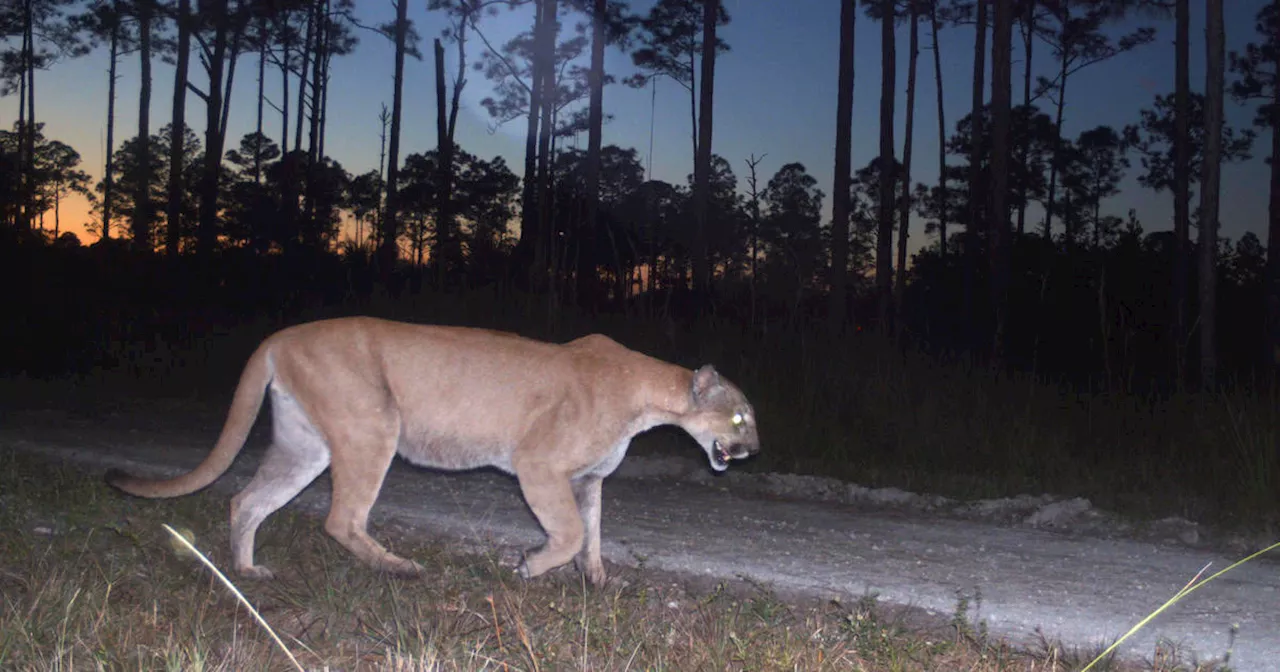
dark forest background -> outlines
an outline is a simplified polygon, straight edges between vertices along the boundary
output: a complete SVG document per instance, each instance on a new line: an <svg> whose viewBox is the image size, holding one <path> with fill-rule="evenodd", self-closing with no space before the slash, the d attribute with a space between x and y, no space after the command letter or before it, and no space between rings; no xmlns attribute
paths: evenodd
<svg viewBox="0 0 1280 672"><path fill-rule="evenodd" d="M756 156L736 166L712 148L714 119L735 112L713 108L715 63L732 53L716 31L733 19L720 0L660 0L642 15L620 0L428 0L452 27L428 43L414 29L405 0L385 26L360 25L351 0L93 0L0 1L2 93L20 102L18 121L0 135L0 277L7 289L0 367L13 376L152 381L170 392L230 385L256 340L280 326L321 316L359 313L497 327L555 340L600 330L633 347L690 366L711 360L744 386L757 405L767 449L754 467L823 474L971 496L1033 491L1076 492L1131 511L1274 521L1280 505L1275 368L1280 359L1280 101L1280 1L1267 4L1256 17L1256 38L1240 53L1224 51L1223 0L1206 0L1206 81L1189 80L1189 0L842 0L830 3L841 24L834 184L821 186L800 162L758 175ZM393 97L385 111L379 167L355 175L325 154L330 62L356 50L360 39L389 39L395 46ZM636 149L604 143L606 87L645 86L659 76L685 85L692 122L693 173L683 185L649 179ZM1176 79L1124 128L1098 127L1067 138L1060 129L1073 75L1136 48L1177 60ZM35 92L58 85L56 63L105 46L113 87L105 104L108 156L102 180L93 183L74 148L44 135ZM942 172L936 183L916 182L911 173L913 110L942 96L938 41L949 30L976 31L972 107L951 126L939 119ZM854 65L852 39L858 18L882 25L879 155L866 166L850 165ZM1219 237L1222 164L1268 155L1271 208L1265 236ZM495 123L526 124L524 166L474 155L454 141L462 86L480 76L496 91L483 104ZM405 57L435 59L437 146L420 154L400 152ZM1172 226L1102 213L1130 173L1175 203ZM257 77L256 130L240 138L225 137L234 77ZM74 192L92 200L98 239L89 246L60 228L59 203ZM152 59L175 63L175 91L194 93L200 104L153 105L149 78ZM502 45L485 38L486 20L514 7L536 9L529 30ZM115 101L116 63L140 58L143 83L139 101ZM1116 21L1135 18L1174 25L1174 47L1154 43L1153 27L1117 34ZM603 69L605 47L628 51L640 74L618 81ZM906 87L895 82L895 25L908 25ZM138 129L114 129L115 105L138 104ZM1226 104L1257 110L1251 128L1226 125ZM906 135L899 147L892 128L896 104L907 106ZM1057 76L1032 78L1032 62L1052 62ZM909 256L911 235L929 242ZM586 150L565 142L585 132Z"/></svg>

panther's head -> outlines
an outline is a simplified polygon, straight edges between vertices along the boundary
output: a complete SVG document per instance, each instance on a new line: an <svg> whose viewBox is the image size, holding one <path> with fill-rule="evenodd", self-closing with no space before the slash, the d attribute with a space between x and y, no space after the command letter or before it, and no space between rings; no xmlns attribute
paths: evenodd
<svg viewBox="0 0 1280 672"><path fill-rule="evenodd" d="M760 450L754 410L741 391L734 385L721 377L711 365L705 365L693 373L691 384L691 408L679 424L706 450L712 468L718 471L726 470L730 460L746 458Z"/></svg>

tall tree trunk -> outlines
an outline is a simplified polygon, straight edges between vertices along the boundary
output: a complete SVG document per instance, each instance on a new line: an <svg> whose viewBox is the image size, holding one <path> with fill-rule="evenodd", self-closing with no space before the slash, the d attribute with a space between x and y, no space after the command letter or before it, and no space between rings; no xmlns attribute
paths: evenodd
<svg viewBox="0 0 1280 672"><path fill-rule="evenodd" d="M62 186L60 183L56 188L54 194L54 221L53 240L56 242L60 235L60 202L61 198L60 193Z"/></svg>
<svg viewBox="0 0 1280 672"><path fill-rule="evenodd" d="M757 158L753 153L747 160L749 171L748 182L749 190L748 194L751 226L749 239L750 259L750 280L749 287L751 326L754 331L756 326L757 266L759 255L759 231L761 219L760 204L760 191L758 187L757 167L764 156ZM850 30L845 30L843 12L845 11L842 4L841 41L847 33L852 40L854 25L849 25ZM849 197L845 196L845 228L846 234L844 238L847 258L847 242ZM851 169L845 168L845 192L849 190ZM856 0L847 0L852 10L856 9ZM839 218L833 218L837 221L833 225L833 234L839 222ZM850 103L849 123L845 127L851 126L851 105ZM656 254L650 254L656 266ZM846 159L846 166L850 165L850 160ZM835 291L835 284L833 279L833 295ZM841 171L837 170L835 174L839 175ZM840 310L844 310L842 301ZM850 45L849 52L854 51ZM837 154L837 164L839 161L839 154ZM842 54L846 51L841 47ZM849 87L852 91L852 81ZM838 112L837 117L842 118ZM852 15L856 17L856 11ZM833 249L837 243L833 243ZM833 324L838 324L833 320Z"/></svg>
<svg viewBox="0 0 1280 672"><path fill-rule="evenodd" d="M1100 249L1102 244L1101 225L1100 206L1102 198L1098 195L1102 193L1105 187L1102 183L1103 181L1099 176L1092 185L1092 189L1091 194L1095 195L1092 199L1092 206L1091 213L1093 237L1093 246Z"/></svg>
<svg viewBox="0 0 1280 672"><path fill-rule="evenodd" d="M407 15L408 0L396 0L395 45L392 112L388 156L386 194L386 213L383 219L382 243L379 255L381 276L384 286L388 284L398 255L397 230L398 213L397 188L399 165L399 146L401 126L402 97L404 66L408 24Z"/></svg>
<svg viewBox="0 0 1280 672"><path fill-rule="evenodd" d="M313 0L312 19L315 25L312 47L310 95L310 114L308 118L308 134L307 161L305 167L304 210L308 222L314 223L316 218L316 185L319 163L323 158L318 156L319 114L319 105L323 59L327 46L327 36L328 32L327 17L323 16L323 0ZM301 76L305 79L308 73L304 70ZM315 226L309 226L308 230L315 231Z"/></svg>
<svg viewBox="0 0 1280 672"><path fill-rule="evenodd" d="M1280 366L1280 123L1273 117L1271 131L1270 184L1269 191L1267 255L1266 270L1266 303L1268 356L1273 366ZM1280 114L1280 82L1272 82L1271 91L1272 95L1271 106ZM1273 62L1273 72L1280 73L1280 52L1276 52Z"/></svg>
<svg viewBox="0 0 1280 672"><path fill-rule="evenodd" d="M521 201L521 232L515 253L519 265L524 270L531 287L537 287L545 257L545 243L540 231L538 216L537 170L538 127L542 102L542 77L546 67L538 47L543 36L547 0L535 0L535 50L530 81L529 108L527 119Z"/></svg>
<svg viewBox="0 0 1280 672"><path fill-rule="evenodd" d="M840 0L840 24L834 170L832 198L833 219L831 230L830 304L829 317L832 329L838 332L843 329L846 320L847 276L849 249L852 128L853 91L854 83L854 58L857 0ZM753 229L752 283L755 279L755 250ZM758 212L753 220L758 223ZM754 205L758 211L758 198ZM753 177L753 199L755 190Z"/></svg>
<svg viewBox="0 0 1280 672"><path fill-rule="evenodd" d="M1023 109L1029 120L1032 95L1032 73L1033 51L1036 23L1036 0L1023 0L1025 13L1022 19L1022 33L1024 56L1023 81ZM1028 192L1030 149L1031 140L1029 127L1020 142L1019 153L1019 165L1022 177L1018 188L1016 233L1019 238L1025 233L1025 229Z"/></svg>
<svg viewBox="0 0 1280 672"><path fill-rule="evenodd" d="M151 181L150 124L150 104L152 83L151 60L152 0L141 0L136 5L139 36L140 77L141 83L139 96L136 171L132 229L135 249L150 251L153 249L152 232L152 215L149 188Z"/></svg>
<svg viewBox="0 0 1280 672"><path fill-rule="evenodd" d="M460 108L461 94L466 82L467 61L466 56L466 37L467 21L463 20L459 24L455 33L455 41L457 45L457 56L458 60L453 89L448 126L448 138L451 144L455 142L456 125Z"/></svg>
<svg viewBox="0 0 1280 672"><path fill-rule="evenodd" d="M33 178L33 170L29 170L27 145L28 132L32 126L27 123L26 104L27 78L27 63L32 57L32 33L28 28L33 19L31 0L27 0L24 6L25 10L20 51L19 95L18 100L19 117L18 121L19 135L17 142L18 146L18 161L20 173L19 191L12 224L17 228L21 227L30 228L27 192Z"/></svg>
<svg viewBox="0 0 1280 672"><path fill-rule="evenodd" d="M1189 117L1189 33L1190 23L1189 0L1176 0L1175 37L1174 182L1174 243L1172 283L1173 316L1170 339L1173 351L1174 367L1179 383L1183 382L1187 357L1184 345L1189 334L1188 303L1190 261L1190 163L1191 159Z"/></svg>
<svg viewBox="0 0 1280 672"><path fill-rule="evenodd" d="M318 130L317 155L322 163L326 157L325 146L327 123L327 101L330 79L330 69L333 52L330 42L332 36L328 31L336 30L332 23L331 0L324 0L324 8L323 15L326 28L326 38L317 98L317 109L313 112L319 117Z"/></svg>
<svg viewBox="0 0 1280 672"><path fill-rule="evenodd" d="M878 226L876 264L876 281L881 329L889 329L892 319L891 310L893 278L893 249L892 245L894 209L893 204L896 173L893 140L896 64L894 20L896 11L894 0L881 0L882 80L879 115L879 161Z"/></svg>
<svg viewBox="0 0 1280 672"><path fill-rule="evenodd" d="M321 158L317 155L319 143L318 139L319 129L319 94L321 87L322 67L323 59L328 47L328 32L327 17L323 16L323 1L315 2L316 29L313 44L313 52L310 91L311 89L311 101L308 131L308 159L309 165L314 165ZM310 192L310 183L307 188Z"/></svg>
<svg viewBox="0 0 1280 672"><path fill-rule="evenodd" d="M327 133L327 102L330 80L330 69L332 57L332 52L326 50L323 69L324 73L321 82L318 111L319 119L319 134L317 154L322 161L327 156L325 148Z"/></svg>
<svg viewBox="0 0 1280 672"><path fill-rule="evenodd" d="M225 145L226 133L231 105L231 99L234 92L234 83L236 67L241 50L241 40L243 36L243 21L237 17L235 29L232 34L226 58L226 75L225 84L221 89L222 93L220 118L218 127L219 141L220 147Z"/></svg>
<svg viewBox="0 0 1280 672"><path fill-rule="evenodd" d="M26 42L29 50L25 61L27 120L25 141L27 146L24 155L26 162L26 186L24 211L26 215L28 230L34 227L37 207L36 202L36 194L38 185L35 155L36 137L39 132L35 112L35 57L34 18L30 2L27 6Z"/></svg>
<svg viewBox="0 0 1280 672"><path fill-rule="evenodd" d="M436 219L436 244L432 254L437 274L437 287L441 289L445 287L448 266L452 260L453 222L452 206L453 164L453 149L448 133L444 53L444 48L440 38L435 38L434 43L437 115L438 178L439 186Z"/></svg>
<svg viewBox="0 0 1280 672"><path fill-rule="evenodd" d="M201 179L199 213L196 240L197 257L208 259L212 254L217 243L218 187L222 150L221 128L223 95L223 72L227 59L228 23L228 0L221 0L210 8L214 14L213 19L215 23L212 50L205 53L205 66L208 76L208 88L205 99L206 109L205 151Z"/></svg>
<svg viewBox="0 0 1280 672"><path fill-rule="evenodd" d="M982 214L982 198L983 194L982 173L983 146L985 129L983 109L985 81L987 2L977 2L971 113L971 143L969 155L968 216L964 255L964 309L967 337L971 347L979 345L974 318L974 289L978 259L979 236L983 229Z"/></svg>
<svg viewBox="0 0 1280 672"><path fill-rule="evenodd" d="M112 208L114 196L114 123L117 71L119 56L120 24L119 6L113 6L114 23L111 30L109 53L109 79L106 130L106 162L103 181L102 224L102 240L109 240L112 220Z"/></svg>
<svg viewBox="0 0 1280 672"><path fill-rule="evenodd" d="M1201 385L1207 389L1215 389L1217 384L1216 327L1216 284L1217 238L1221 171L1222 131L1224 116L1225 33L1223 11L1223 0L1207 0L1205 109L1204 114L1205 134L1200 201L1200 224L1198 244L1199 248L1200 367Z"/></svg>
<svg viewBox="0 0 1280 672"><path fill-rule="evenodd" d="M289 141L290 105L290 71L289 66L291 50L287 14L281 20L281 56L279 62L282 86L281 93L281 124L280 190L280 218L274 238L283 244L286 251L291 250L296 238L297 205L298 206L294 173L296 162L291 153Z"/></svg>
<svg viewBox="0 0 1280 672"><path fill-rule="evenodd" d="M264 88L268 46L267 29L265 14L259 23L259 54L257 85L256 118L255 132L261 138L263 131L265 93ZM262 171L261 158L261 152L255 152L254 158L253 177L256 184L260 184Z"/></svg>
<svg viewBox="0 0 1280 672"><path fill-rule="evenodd" d="M703 4L698 133L698 156L695 165L695 176L696 182L693 280L695 296L702 302L709 298L711 274L708 244L708 222L710 215L710 175L712 155L714 79L718 39L716 29L721 0L704 0Z"/></svg>
<svg viewBox="0 0 1280 672"><path fill-rule="evenodd" d="M307 85L307 74L309 70L316 36L315 13L313 9L308 8L307 19L303 45L300 53L302 58L301 66L298 72L298 81L297 104L294 143L295 150L301 148L303 124L305 120ZM312 0L313 7L316 0Z"/></svg>
<svg viewBox="0 0 1280 672"><path fill-rule="evenodd" d="M178 33L177 50L172 102L172 119L170 137L170 143L167 218L166 255L174 259L178 254L183 226L182 215L184 195L185 111L189 63L191 19L190 12L190 0L179 0L176 21Z"/></svg>
<svg viewBox="0 0 1280 672"><path fill-rule="evenodd" d="M580 242L577 273L577 291L581 305L592 312L597 306L597 288L596 247L600 194L601 148L602 143L605 24L607 13L607 0L593 0L591 60L589 74L588 145L586 159L586 215ZM618 305L624 305L625 297L621 293L615 298ZM618 287L624 286L624 282L619 278Z"/></svg>
<svg viewBox="0 0 1280 672"><path fill-rule="evenodd" d="M260 42L257 46L257 114L253 131L262 137L262 113L266 100L266 49L269 43L266 33L266 18L261 18L258 29ZM261 152L253 152L253 183L262 184L262 157Z"/></svg>
<svg viewBox="0 0 1280 672"><path fill-rule="evenodd" d="M1050 174L1045 211L1045 219L1042 232L1045 242L1052 241L1052 219L1055 212L1057 180L1059 172L1059 166L1062 159L1062 126L1064 119L1065 95L1068 73L1068 65L1069 49L1064 49L1059 71L1052 159L1050 165ZM1070 218L1063 218L1064 239L1069 247L1075 241L1075 233ZM1064 8L1064 13L1068 11Z"/></svg>
<svg viewBox="0 0 1280 672"><path fill-rule="evenodd" d="M449 227L451 247L441 257L447 260L451 259L456 263L461 263L462 259L461 246L458 239L456 224L453 189L454 179L457 170L456 141L456 128L462 91L466 83L467 62L466 57L466 31L470 16L463 16L456 26L453 37L457 47L457 68L453 84L453 89L444 138L444 146L448 148L448 179L449 193L446 207L441 210L449 215L446 221ZM440 61L443 65L443 53Z"/></svg>
<svg viewBox="0 0 1280 672"><path fill-rule="evenodd" d="M1011 124L1011 91L1013 0L995 0L992 42L992 81L991 176L988 247L992 311L994 320L991 346L992 364L999 366L1005 354L1003 347L1009 277L1009 260L1010 256L1008 194L1010 159L1009 152Z"/></svg>
<svg viewBox="0 0 1280 672"><path fill-rule="evenodd" d="M946 182L946 130L944 96L939 39L940 25L937 16L937 1L929 2L930 19L933 38L933 53L935 76L936 100L938 129L939 175L937 205L939 221L939 236L940 254L944 259L947 255L947 236L949 208L948 190Z"/></svg>
<svg viewBox="0 0 1280 672"><path fill-rule="evenodd" d="M696 40L691 38L689 46L689 81L691 132L691 138L693 153L693 159L696 163L699 152L698 136L699 132L697 107L698 103L698 77L696 63Z"/></svg>
<svg viewBox="0 0 1280 672"><path fill-rule="evenodd" d="M894 314L901 316L906 276L907 248L911 207L911 167L918 54L918 17L916 4L912 1L909 5L909 61L904 136L902 187L899 206L899 232L897 244L897 255L896 280L894 286Z"/></svg>
<svg viewBox="0 0 1280 672"><path fill-rule="evenodd" d="M385 103L383 103L379 114L380 128L380 147L378 167L378 173L379 179L377 187L377 197L374 201L379 205L374 210L370 236L375 242L380 244L379 239L382 233L383 227L382 223L384 214L385 176L387 140L390 113Z"/></svg>
<svg viewBox="0 0 1280 672"><path fill-rule="evenodd" d="M558 37L558 0L545 0L541 39L536 47L543 64L539 86L541 90L541 106L539 112L536 197L538 209L538 221L542 224L541 255L535 255L536 273L548 281L545 287L549 289L549 306L555 307L558 280L556 223L553 218L551 186L552 143L554 132L554 116L556 101L556 64L555 47Z"/></svg>
<svg viewBox="0 0 1280 672"><path fill-rule="evenodd" d="M289 105L290 96L289 77L290 42L286 27L281 38L281 55L279 63L282 87L281 104L281 138L280 142L282 155L282 160L288 156L290 150L289 139L289 120L290 116Z"/></svg>

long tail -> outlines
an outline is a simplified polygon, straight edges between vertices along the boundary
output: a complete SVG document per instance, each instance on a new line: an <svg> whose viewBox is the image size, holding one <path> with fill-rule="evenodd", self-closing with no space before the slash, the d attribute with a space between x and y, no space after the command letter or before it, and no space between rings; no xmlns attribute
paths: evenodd
<svg viewBox="0 0 1280 672"><path fill-rule="evenodd" d="M269 355L268 345L264 342L251 356L243 371L221 434L213 449L201 464L186 474L165 480L152 480L135 477L114 469L107 472L105 479L109 485L136 496L150 498L166 498L190 494L207 486L227 471L242 448L261 408L267 386L275 374Z"/></svg>

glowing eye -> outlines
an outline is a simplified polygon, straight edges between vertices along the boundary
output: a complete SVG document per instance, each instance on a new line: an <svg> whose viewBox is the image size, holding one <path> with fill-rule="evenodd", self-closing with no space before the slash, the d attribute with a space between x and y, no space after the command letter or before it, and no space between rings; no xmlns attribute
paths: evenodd
<svg viewBox="0 0 1280 672"><path fill-rule="evenodd" d="M736 426L741 425L744 421L744 416L740 413L735 413L731 419L732 424Z"/></svg>

